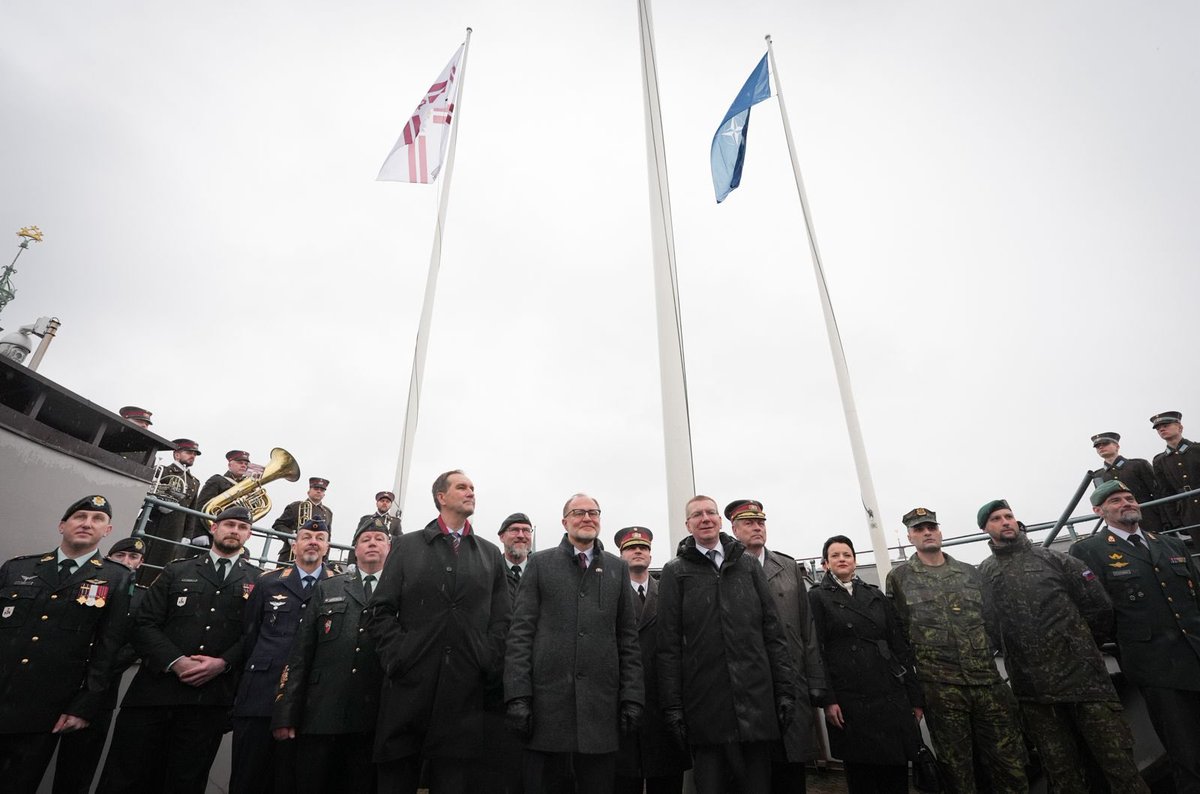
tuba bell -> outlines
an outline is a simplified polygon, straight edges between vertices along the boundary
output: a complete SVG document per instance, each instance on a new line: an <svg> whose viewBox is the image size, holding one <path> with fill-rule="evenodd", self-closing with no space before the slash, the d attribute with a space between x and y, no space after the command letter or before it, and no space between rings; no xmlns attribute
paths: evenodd
<svg viewBox="0 0 1200 794"><path fill-rule="evenodd" d="M267 516L271 509L271 501L263 486L272 481L279 479L295 482L300 478L300 469L298 463L290 453L281 448L273 448L269 461L259 478L253 478L249 476L207 502L202 508L202 512L215 516L227 508L236 505L247 508L251 514L254 523Z"/></svg>

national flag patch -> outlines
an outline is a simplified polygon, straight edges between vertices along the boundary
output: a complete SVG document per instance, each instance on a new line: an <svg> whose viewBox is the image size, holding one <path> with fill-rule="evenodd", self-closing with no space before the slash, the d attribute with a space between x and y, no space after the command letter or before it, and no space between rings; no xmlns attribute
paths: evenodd
<svg viewBox="0 0 1200 794"><path fill-rule="evenodd" d="M1082 573L1083 578L1087 581L1094 581L1096 578L1095 574L1089 569L1084 569Z"/></svg>

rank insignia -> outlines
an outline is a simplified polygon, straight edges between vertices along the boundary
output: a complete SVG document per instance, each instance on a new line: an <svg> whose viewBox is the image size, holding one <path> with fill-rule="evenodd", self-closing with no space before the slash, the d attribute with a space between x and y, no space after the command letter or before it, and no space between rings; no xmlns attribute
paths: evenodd
<svg viewBox="0 0 1200 794"><path fill-rule="evenodd" d="M21 581L16 584L25 585L29 584L38 578L36 575L20 575Z"/></svg>
<svg viewBox="0 0 1200 794"><path fill-rule="evenodd" d="M92 558L89 562L93 565L97 567L103 567L103 562L99 559Z"/></svg>
<svg viewBox="0 0 1200 794"><path fill-rule="evenodd" d="M1117 542L1115 536L1114 536L1110 534L1106 538L1107 543L1111 544L1115 544Z"/></svg>
<svg viewBox="0 0 1200 794"><path fill-rule="evenodd" d="M177 598L176 605L178 607L182 607L186 604L188 596L180 596Z"/></svg>
<svg viewBox="0 0 1200 794"><path fill-rule="evenodd" d="M103 607L106 602L108 587L104 580L97 580L94 579L86 581L80 585L76 602L82 605L93 607Z"/></svg>
<svg viewBox="0 0 1200 794"><path fill-rule="evenodd" d="M55 554L49 554L40 558L39 562L45 562L50 561L55 559Z"/></svg>
<svg viewBox="0 0 1200 794"><path fill-rule="evenodd" d="M15 610L15 606L5 606L0 614L0 617L6 619L12 616Z"/></svg>
<svg viewBox="0 0 1200 794"><path fill-rule="evenodd" d="M1114 560L1118 560L1123 559L1123 554L1118 552L1114 552L1109 555L1110 559Z"/></svg>
<svg viewBox="0 0 1200 794"><path fill-rule="evenodd" d="M1157 539L1156 535L1152 532L1146 532L1144 533L1146 537L1152 540L1156 540Z"/></svg>
<svg viewBox="0 0 1200 794"><path fill-rule="evenodd" d="M1118 569L1128 567L1130 563L1122 561L1117 562L1108 563L1108 567Z"/></svg>
<svg viewBox="0 0 1200 794"><path fill-rule="evenodd" d="M332 619L326 619L324 623L324 633L329 634L331 630L332 626Z"/></svg>

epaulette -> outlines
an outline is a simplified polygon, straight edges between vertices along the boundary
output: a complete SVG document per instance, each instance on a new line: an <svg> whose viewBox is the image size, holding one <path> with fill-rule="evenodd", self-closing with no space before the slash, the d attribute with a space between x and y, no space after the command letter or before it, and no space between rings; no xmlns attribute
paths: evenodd
<svg viewBox="0 0 1200 794"><path fill-rule="evenodd" d="M17 556L9 559L9 562L38 558L39 558L39 561L46 561L55 557L55 553L51 552L50 554L39 553L26 555Z"/></svg>

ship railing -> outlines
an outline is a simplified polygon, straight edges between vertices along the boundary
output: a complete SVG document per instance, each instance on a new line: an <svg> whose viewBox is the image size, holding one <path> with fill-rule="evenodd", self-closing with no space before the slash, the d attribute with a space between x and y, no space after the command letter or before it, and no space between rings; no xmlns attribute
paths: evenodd
<svg viewBox="0 0 1200 794"><path fill-rule="evenodd" d="M142 508L132 535L145 538L155 544L165 544L186 549L195 553L207 552L208 547L195 545L187 541L177 541L155 535L145 531L155 508L163 508L168 512L179 512L211 521L212 515L182 506L175 502L164 500L148 494L144 499ZM252 525L252 538L260 536L263 540L262 550L257 558L251 556L250 560L261 566L271 564L278 567L293 564L289 562L282 562L268 555L272 540L278 540L287 543L295 539L296 535L268 528ZM330 550L336 549L348 553L352 546L330 542ZM144 562L143 567L161 570L162 566ZM250 546L249 540L246 547Z"/></svg>

